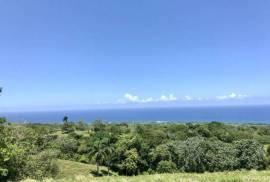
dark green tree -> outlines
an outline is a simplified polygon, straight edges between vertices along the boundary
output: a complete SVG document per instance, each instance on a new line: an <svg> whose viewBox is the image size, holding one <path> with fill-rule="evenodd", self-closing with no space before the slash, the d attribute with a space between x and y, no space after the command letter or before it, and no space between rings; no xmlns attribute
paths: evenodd
<svg viewBox="0 0 270 182"><path fill-rule="evenodd" d="M175 172L177 168L175 163L174 163L171 161L160 161L158 164L157 168L157 172L160 173L171 173Z"/></svg>
<svg viewBox="0 0 270 182"><path fill-rule="evenodd" d="M266 165L265 151L264 150L263 145L254 140L242 140L235 142L235 144L236 154L239 161L239 168L250 169L256 169L258 170L265 169Z"/></svg>
<svg viewBox="0 0 270 182"><path fill-rule="evenodd" d="M90 142L90 150L89 157L95 161L97 169L97 174L101 173L100 172L99 169L100 165L101 165L106 162L106 161L108 155L107 146L107 142L105 138L104 137L103 133L98 133L94 135L96 136L92 136L92 138Z"/></svg>

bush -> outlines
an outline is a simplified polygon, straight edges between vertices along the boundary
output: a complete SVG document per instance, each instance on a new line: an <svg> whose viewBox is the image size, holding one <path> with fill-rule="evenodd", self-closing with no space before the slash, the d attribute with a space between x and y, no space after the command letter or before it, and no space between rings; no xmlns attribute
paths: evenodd
<svg viewBox="0 0 270 182"><path fill-rule="evenodd" d="M171 173L175 172L177 168L175 163L174 163L171 161L160 161L158 164L157 168L157 172L160 173Z"/></svg>
<svg viewBox="0 0 270 182"><path fill-rule="evenodd" d="M76 126L76 130L84 131L87 130L87 124L83 121L79 121L78 123L77 121L75 128Z"/></svg>
<svg viewBox="0 0 270 182"><path fill-rule="evenodd" d="M64 122L62 128L62 133L67 134L75 131L75 125L73 123L69 122Z"/></svg>
<svg viewBox="0 0 270 182"><path fill-rule="evenodd" d="M79 159L79 162L85 163L89 163L89 157L85 155L81 155Z"/></svg>
<svg viewBox="0 0 270 182"><path fill-rule="evenodd" d="M46 177L54 177L58 174L59 170L58 166L57 165L54 160L58 154L58 152L51 150L47 150L35 155L29 157L25 167L24 166L25 175L31 177L31 178L40 180Z"/></svg>
<svg viewBox="0 0 270 182"><path fill-rule="evenodd" d="M261 144L254 140L241 140L236 142L235 143L235 148L237 153L236 154L239 161L239 168L250 169L255 169L259 170L267 168L266 167L266 163L265 152L263 146Z"/></svg>
<svg viewBox="0 0 270 182"><path fill-rule="evenodd" d="M74 159L74 156L77 152L78 148L78 144L77 140L76 140L72 138L65 138L60 141L59 140L60 145L61 155L60 153L61 158L66 159Z"/></svg>
<svg viewBox="0 0 270 182"><path fill-rule="evenodd" d="M183 161L183 165L182 167L184 171L189 172L204 172L206 167L205 166L205 150L206 152L205 146L205 142L204 138L198 137L192 137L194 138L190 138L185 141L183 146L181 147L184 147L180 157L178 159Z"/></svg>
<svg viewBox="0 0 270 182"><path fill-rule="evenodd" d="M206 142L207 145L206 146L207 149L205 155L206 164L205 165L207 170L211 172L217 171L234 170L238 165L238 160L236 157L236 151L232 144L225 143L218 140L214 141L210 141L212 140Z"/></svg>
<svg viewBox="0 0 270 182"><path fill-rule="evenodd" d="M155 169L160 161L170 161L171 159L171 154L167 145L163 144L162 145L158 145L155 149L151 151L149 155L150 157L150 159L152 163L153 168Z"/></svg>

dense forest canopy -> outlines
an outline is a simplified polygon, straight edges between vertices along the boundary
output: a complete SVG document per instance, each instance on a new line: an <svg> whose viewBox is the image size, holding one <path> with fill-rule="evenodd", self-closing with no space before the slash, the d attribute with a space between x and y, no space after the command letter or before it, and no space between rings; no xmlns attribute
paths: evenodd
<svg viewBox="0 0 270 182"><path fill-rule="evenodd" d="M0 180L19 180L27 177L35 179L39 179L56 176L59 171L58 167L55 163L55 159L61 159L96 165L96 175L108 175L112 172L122 175L133 175L159 173L186 172L196 172L201 173L207 171L211 172L218 171L228 171L240 169L254 169L261 170L266 168L269 163L270 147L266 148L270 142L270 126L266 125L232 125L215 122L200 124L193 123L179 124L173 123L156 124L152 123L146 124L130 124L124 123L114 124L110 124L99 121L88 124L82 121L76 122L69 122L67 116L65 116L62 124L19 124L7 122L5 118L0 118ZM108 171L100 171L100 166L106 166Z"/></svg>

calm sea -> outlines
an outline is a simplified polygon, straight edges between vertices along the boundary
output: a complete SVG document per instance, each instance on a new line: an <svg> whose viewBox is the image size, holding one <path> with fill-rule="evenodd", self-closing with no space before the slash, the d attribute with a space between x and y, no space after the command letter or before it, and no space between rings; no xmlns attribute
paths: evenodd
<svg viewBox="0 0 270 182"><path fill-rule="evenodd" d="M155 108L133 109L116 109L94 110L72 111L57 111L35 112L24 112L0 113L0 117L4 116L10 121L15 122L56 123L62 121L63 116L67 115L71 121L77 121L82 120L86 122L91 122L97 119L101 119L107 122L205 122L216 121L234 123L261 123L270 124L270 106L233 106L229 107L228 106L224 107L212 107L168 108Z"/></svg>

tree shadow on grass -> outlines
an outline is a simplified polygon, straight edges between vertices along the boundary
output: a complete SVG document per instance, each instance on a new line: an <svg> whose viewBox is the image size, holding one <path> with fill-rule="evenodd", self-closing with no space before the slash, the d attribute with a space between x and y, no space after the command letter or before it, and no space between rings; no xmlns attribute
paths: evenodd
<svg viewBox="0 0 270 182"><path fill-rule="evenodd" d="M108 171L104 170L100 170L99 174L97 171L91 171L90 174L91 174L95 177L111 176L114 174L110 172L108 174Z"/></svg>

